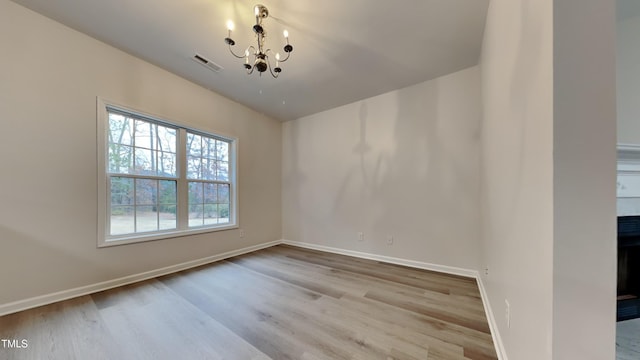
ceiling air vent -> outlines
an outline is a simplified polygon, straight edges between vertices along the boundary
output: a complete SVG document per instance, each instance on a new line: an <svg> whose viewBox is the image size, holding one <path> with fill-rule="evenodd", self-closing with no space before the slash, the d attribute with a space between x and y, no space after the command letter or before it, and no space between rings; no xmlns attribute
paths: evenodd
<svg viewBox="0 0 640 360"><path fill-rule="evenodd" d="M192 59L196 62L202 65L215 72L218 72L223 69L222 66L219 65L201 55L196 53L193 57Z"/></svg>

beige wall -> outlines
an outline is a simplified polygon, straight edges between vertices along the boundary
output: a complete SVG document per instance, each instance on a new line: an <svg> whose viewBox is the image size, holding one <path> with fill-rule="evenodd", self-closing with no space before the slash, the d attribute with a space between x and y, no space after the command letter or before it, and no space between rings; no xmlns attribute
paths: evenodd
<svg viewBox="0 0 640 360"><path fill-rule="evenodd" d="M481 276L509 359L524 360L551 359L553 242L553 135L552 0L493 0L489 7L481 60L484 115L482 131L482 216L483 222L482 265L489 267L489 276ZM510 329L507 325L505 300L509 300L511 311Z"/></svg>
<svg viewBox="0 0 640 360"><path fill-rule="evenodd" d="M281 238L281 124L194 84L5 0L0 0L0 120L0 262L0 304L126 276ZM184 123L203 130L231 135L239 139L239 168L240 224L247 236L239 239L238 231L234 230L100 249L96 247L96 96Z"/></svg>
<svg viewBox="0 0 640 360"><path fill-rule="evenodd" d="M479 72L477 66L450 75L289 122L283 125L283 235L285 239L412 260L476 270L478 266L479 238L479 131L481 116ZM396 239L392 247L386 244L388 234ZM365 241L358 241L357 232L364 232Z"/></svg>
<svg viewBox="0 0 640 360"><path fill-rule="evenodd" d="M554 193L553 306L553 359L615 360L616 277L617 265L616 213L616 135L615 0L554 0L554 129Z"/></svg>
<svg viewBox="0 0 640 360"><path fill-rule="evenodd" d="M489 276L482 276L508 358L521 360L556 359L615 359L615 149L614 0L493 0L490 4L481 60L484 114L482 144L482 188L483 264L489 267ZM505 298L511 305L510 328L505 319Z"/></svg>

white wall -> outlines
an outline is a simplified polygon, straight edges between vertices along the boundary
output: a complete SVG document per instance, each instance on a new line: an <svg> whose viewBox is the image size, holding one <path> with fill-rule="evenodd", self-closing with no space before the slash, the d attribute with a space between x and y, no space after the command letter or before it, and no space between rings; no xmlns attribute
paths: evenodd
<svg viewBox="0 0 640 360"><path fill-rule="evenodd" d="M7 0L0 1L0 137L0 304L134 274L281 238L281 124L194 84L32 12ZM239 168L240 224L246 231L246 238L239 238L237 230L98 249L96 245L96 182L96 95L208 131L239 137Z"/></svg>
<svg viewBox="0 0 640 360"><path fill-rule="evenodd" d="M490 270L489 276L482 276L506 351L510 359L615 359L615 84L613 0L493 0L490 5L481 61L484 114L482 142L482 188L483 262ZM505 298L511 303L511 324L508 328L505 318Z"/></svg>
<svg viewBox="0 0 640 360"><path fill-rule="evenodd" d="M640 145L640 35L640 16L622 17L617 21L616 46L617 108L617 143L622 144L631 144ZM640 215L640 198L619 198L617 204L617 214L621 216L626 215Z"/></svg>
<svg viewBox="0 0 640 360"><path fill-rule="evenodd" d="M479 72L477 66L450 75L289 122L283 124L283 238L290 240L450 266L472 269L478 269L479 233L479 130L481 116ZM396 241L391 247L386 244L387 235L393 235ZM364 231L365 241L359 242L356 235Z"/></svg>
<svg viewBox="0 0 640 360"><path fill-rule="evenodd" d="M554 0L554 15L554 176L553 353L554 359L615 360L615 341L617 249L616 229L616 125L615 0Z"/></svg>
<svg viewBox="0 0 640 360"><path fill-rule="evenodd" d="M640 198L617 198L617 216L629 216L636 215L634 216L640 215Z"/></svg>
<svg viewBox="0 0 640 360"><path fill-rule="evenodd" d="M617 130L618 143L627 144L640 144L640 35L640 16L635 16L631 17L624 17L617 22L617 43L616 52L617 74L617 110L618 132Z"/></svg>
<svg viewBox="0 0 640 360"><path fill-rule="evenodd" d="M627 146L624 151L618 151L617 173L617 216L624 216L640 215L640 158L640 153L634 148L632 152Z"/></svg>
<svg viewBox="0 0 640 360"><path fill-rule="evenodd" d="M482 222L483 228L482 265L489 267L489 275L482 278L509 359L524 360L551 359L553 242L553 148L552 0L492 0L489 7L481 58L481 67L484 115L482 131ZM505 298L511 303L511 323L508 329L505 314Z"/></svg>

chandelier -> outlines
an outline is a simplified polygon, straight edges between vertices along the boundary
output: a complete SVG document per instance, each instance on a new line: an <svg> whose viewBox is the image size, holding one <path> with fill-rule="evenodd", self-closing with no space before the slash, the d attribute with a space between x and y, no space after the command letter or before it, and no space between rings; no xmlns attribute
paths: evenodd
<svg viewBox="0 0 640 360"><path fill-rule="evenodd" d="M225 43L229 46L229 50L233 56L245 60L244 67L248 74L252 74L256 69L261 76L263 72L268 70L274 78L277 78L282 70L279 64L288 60L293 49L293 46L289 44L289 35L287 30L284 30L283 33L286 43L283 49L287 57L281 58L280 53L275 53L270 49L265 49L265 40L267 33L262 24L263 19L267 18L269 14L268 9L263 5L259 4L254 6L254 11L256 22L253 28L257 38L257 47L251 45L245 49L244 54L239 55L234 52L232 47L235 45L235 41L231 38L231 33L234 28L234 23L230 19L227 23L228 35L225 39ZM275 65L272 65L272 55L275 59Z"/></svg>

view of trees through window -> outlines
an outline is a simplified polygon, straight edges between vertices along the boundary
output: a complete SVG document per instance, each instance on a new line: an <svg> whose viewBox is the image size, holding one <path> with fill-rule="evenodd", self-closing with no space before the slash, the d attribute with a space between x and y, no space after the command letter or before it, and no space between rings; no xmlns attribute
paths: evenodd
<svg viewBox="0 0 640 360"><path fill-rule="evenodd" d="M107 173L110 193L109 200L110 236L117 236L148 232L155 232L216 225L229 223L231 203L230 199L231 187L229 172L229 141L193 132L115 110L108 110L108 156ZM188 209L181 210L178 205L180 196L188 196ZM185 182L186 194L181 195L179 190L181 181ZM181 224L179 215L182 211L189 214L185 217L185 224ZM182 139L186 138L186 144L180 145L180 131L185 131ZM186 164L180 165L180 156L186 160ZM181 175L180 166L185 167Z"/></svg>
<svg viewBox="0 0 640 360"><path fill-rule="evenodd" d="M189 226L199 226L229 222L229 143L224 141L188 132L187 137L187 177L189 181Z"/></svg>

